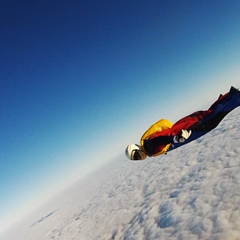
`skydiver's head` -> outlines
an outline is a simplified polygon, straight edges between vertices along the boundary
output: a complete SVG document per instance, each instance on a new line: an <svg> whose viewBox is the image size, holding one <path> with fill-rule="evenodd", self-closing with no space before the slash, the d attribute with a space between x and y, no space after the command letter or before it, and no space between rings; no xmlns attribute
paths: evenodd
<svg viewBox="0 0 240 240"><path fill-rule="evenodd" d="M132 144L128 145L125 151L126 156L131 160L142 160L146 159L147 155L142 149L141 146L140 146L136 144Z"/></svg>

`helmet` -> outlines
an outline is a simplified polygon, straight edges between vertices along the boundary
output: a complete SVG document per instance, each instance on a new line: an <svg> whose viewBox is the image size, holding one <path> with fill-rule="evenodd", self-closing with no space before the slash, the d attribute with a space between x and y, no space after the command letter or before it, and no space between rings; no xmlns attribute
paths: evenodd
<svg viewBox="0 0 240 240"><path fill-rule="evenodd" d="M135 144L132 144L128 145L125 151L126 156L131 160L144 160L147 156L146 154L139 145Z"/></svg>

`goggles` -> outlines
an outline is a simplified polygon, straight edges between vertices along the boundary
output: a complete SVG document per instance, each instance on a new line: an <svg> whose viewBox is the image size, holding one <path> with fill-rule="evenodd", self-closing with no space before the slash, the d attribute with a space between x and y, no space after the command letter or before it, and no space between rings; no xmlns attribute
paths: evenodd
<svg viewBox="0 0 240 240"><path fill-rule="evenodd" d="M139 150L133 150L131 155L131 159L134 160L142 160L143 159L141 155Z"/></svg>

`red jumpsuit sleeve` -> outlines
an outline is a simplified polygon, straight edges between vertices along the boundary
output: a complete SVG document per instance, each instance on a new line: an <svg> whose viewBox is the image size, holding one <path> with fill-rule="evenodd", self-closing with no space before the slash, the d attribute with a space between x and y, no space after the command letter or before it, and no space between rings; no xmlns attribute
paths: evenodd
<svg viewBox="0 0 240 240"><path fill-rule="evenodd" d="M193 125L198 123L204 118L209 115L212 111L213 110L207 110L205 111L200 111L194 112L194 113L183 118L178 121L173 125L171 131L173 132L170 134L174 135L178 135L182 133L181 132L182 129L187 130L193 126Z"/></svg>

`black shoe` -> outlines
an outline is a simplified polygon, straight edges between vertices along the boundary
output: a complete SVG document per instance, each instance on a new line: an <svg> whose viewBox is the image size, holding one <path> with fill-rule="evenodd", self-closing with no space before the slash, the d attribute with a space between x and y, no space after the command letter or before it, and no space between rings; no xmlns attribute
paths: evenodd
<svg viewBox="0 0 240 240"><path fill-rule="evenodd" d="M230 92L231 93L239 93L240 91L236 88L232 86L231 85Z"/></svg>

